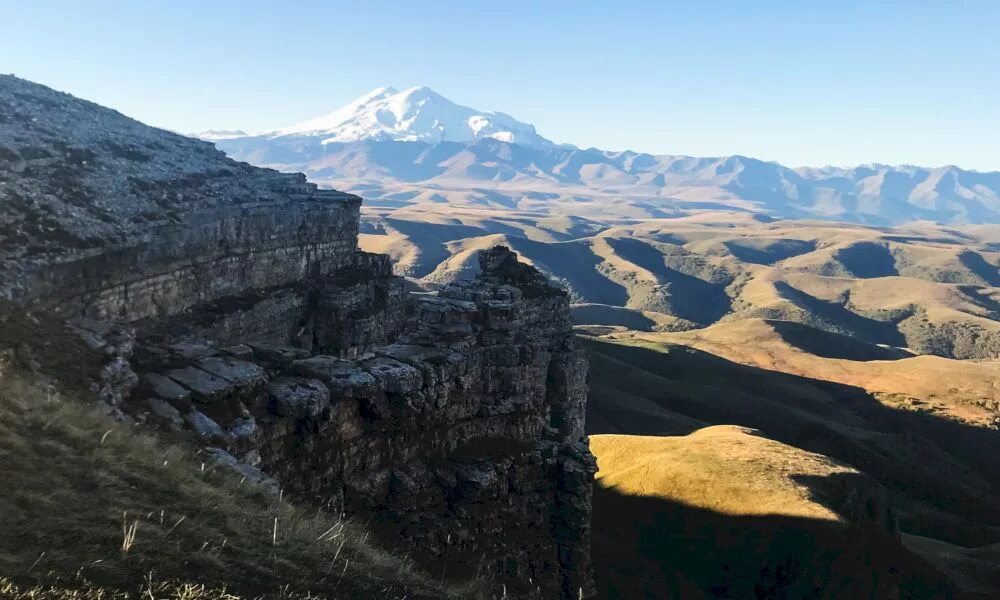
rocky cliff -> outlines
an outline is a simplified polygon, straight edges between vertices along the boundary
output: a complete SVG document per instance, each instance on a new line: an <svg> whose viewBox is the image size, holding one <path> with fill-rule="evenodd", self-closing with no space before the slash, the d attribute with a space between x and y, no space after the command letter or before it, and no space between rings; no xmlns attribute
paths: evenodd
<svg viewBox="0 0 1000 600"><path fill-rule="evenodd" d="M482 253L480 279L452 285L433 295L408 295L385 257L356 250L360 198L317 188L300 177L231 162L209 144L140 125L118 113L13 77L0 77L0 293L15 306L59 316L93 355L90 387L123 418L195 438L214 461L227 464L254 481L332 510L365 518L424 562L453 577L483 573L520 590L546 597L578 597L593 594L589 549L591 483L596 467L582 432L588 364L572 336L567 296L504 247ZM26 342L19 357L44 370Z"/></svg>

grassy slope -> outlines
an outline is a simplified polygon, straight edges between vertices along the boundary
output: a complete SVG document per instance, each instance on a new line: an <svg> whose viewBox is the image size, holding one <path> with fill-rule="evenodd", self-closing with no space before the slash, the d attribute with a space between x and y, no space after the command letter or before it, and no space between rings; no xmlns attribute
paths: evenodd
<svg viewBox="0 0 1000 600"><path fill-rule="evenodd" d="M841 521L841 515L815 499L816 487L804 482L810 479L846 477L865 479L858 471L821 455L806 452L762 437L754 430L734 426L718 425L699 429L685 436L591 435L591 448L598 460L600 482L623 493L670 498L684 504L731 515L762 515L773 514L833 521Z"/></svg>
<svg viewBox="0 0 1000 600"><path fill-rule="evenodd" d="M589 433L683 435L709 424L734 424L761 429L768 437L791 446L833 457L871 476L887 487L904 531L966 547L984 546L1000 542L1000 522L993 508L1000 500L998 466L989 457L1000 451L1000 434L929 414L886 407L860 388L742 365L687 347L641 340L615 343L588 339L592 368L588 425ZM708 478L707 496L726 495L726 477ZM712 510L710 515L698 514L710 523L721 514ZM664 509L669 514L682 514L685 509L669 506Z"/></svg>
<svg viewBox="0 0 1000 600"><path fill-rule="evenodd" d="M595 561L601 593L610 598L666 597L701 598L890 598L896 593L908 598L946 598L954 595L944 577L916 556L909 554L894 536L881 489L869 478L856 470L828 458L769 440L748 429L716 425L682 437L652 437L621 435L594 435L590 440L601 470L595 497Z"/></svg>
<svg viewBox="0 0 1000 600"><path fill-rule="evenodd" d="M821 331L793 323L748 319L718 324L704 329L686 332L654 334L615 334L621 338L635 338L657 343L682 344L744 365L858 387L881 395L886 401L980 425L987 425L998 415L990 407L1000 405L996 384L1000 379L1000 360L973 362L930 356L919 356L885 360L894 356L892 349L884 349L847 337Z"/></svg>
<svg viewBox="0 0 1000 600"><path fill-rule="evenodd" d="M0 380L0 578L2 597L48 598L111 598L112 594L197 599L244 597L291 598L310 593L329 598L417 598L470 597L472 589L448 589L415 573L406 562L375 547L359 527L326 514L302 510L283 500L269 498L225 474L217 473L184 448L168 447L114 422L81 404L50 397L8 378ZM134 542L126 550L127 531L135 527Z"/></svg>

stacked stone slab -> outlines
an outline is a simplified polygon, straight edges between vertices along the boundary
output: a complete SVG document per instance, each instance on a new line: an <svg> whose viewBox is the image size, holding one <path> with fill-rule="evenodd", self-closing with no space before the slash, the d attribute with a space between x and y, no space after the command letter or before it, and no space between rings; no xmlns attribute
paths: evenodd
<svg viewBox="0 0 1000 600"><path fill-rule="evenodd" d="M595 465L582 432L588 364L573 338L566 295L504 247L483 252L479 280L452 284L435 295L408 295L385 257L356 250L360 198L316 188L301 178L233 162L205 143L149 128L112 111L15 78L0 76L0 294L16 303L57 313L103 361L91 378L98 396L124 418L196 439L211 459L262 485L339 512L361 516L420 560L445 565L450 576L485 574L522 592L547 598L589 596L593 590L589 557L590 494Z"/></svg>

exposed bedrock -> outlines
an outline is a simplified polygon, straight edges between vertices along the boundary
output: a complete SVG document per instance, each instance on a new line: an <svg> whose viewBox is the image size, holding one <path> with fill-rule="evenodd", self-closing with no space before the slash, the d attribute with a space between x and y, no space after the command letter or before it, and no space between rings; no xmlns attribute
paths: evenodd
<svg viewBox="0 0 1000 600"><path fill-rule="evenodd" d="M135 329L136 340L126 359L139 380L116 392L115 379L104 384L106 398L127 416L168 431L187 432L211 449L210 458L263 485L369 521L375 529L433 567L455 577L486 574L517 590L545 597L577 597L593 593L589 551L591 485L596 466L583 433L588 364L571 331L568 297L504 247L483 252L481 279L450 285L435 295L406 295L384 256L353 252L349 264L322 276L217 299L165 317L140 319L110 329L102 321L75 319L70 322L97 347L108 347L112 332Z"/></svg>
<svg viewBox="0 0 1000 600"><path fill-rule="evenodd" d="M478 281L455 283L433 296L404 297L383 257L359 254L353 268L337 272L323 283L273 292L281 299L294 294L296 310L254 312L265 300L246 304L243 320L254 323L294 316L290 326L244 329L226 324L237 311L220 311L216 321L194 312L146 324L133 362L142 382L125 410L169 430L191 430L208 445L230 454L239 463L276 479L290 495L307 498L333 510L366 517L380 533L404 542L424 560L456 577L482 573L544 597L589 595L593 590L589 557L591 484L596 466L583 435L588 363L571 333L567 296L502 247L483 253L483 275ZM240 331L286 334L238 339Z"/></svg>
<svg viewBox="0 0 1000 600"><path fill-rule="evenodd" d="M219 298L243 294L249 290L287 285L342 269L355 259L360 197L315 187L300 174L286 174L235 162L209 144L143 125L111 110L11 76L0 76L0 283L0 297L22 302L39 301L68 315L129 320L170 315Z"/></svg>
<svg viewBox="0 0 1000 600"><path fill-rule="evenodd" d="M480 279L454 284L433 295L408 295L386 256L357 251L360 198L308 184L303 177L233 162L209 144L148 127L104 108L7 75L0 78L0 299L29 313L26 319L0 317L0 322L27 338L16 359L44 373L46 360L76 387L85 386L123 418L196 439L212 461L235 469L250 481L369 521L398 548L452 576L482 573L520 592L547 598L593 595L589 545L591 484L596 467L582 431L588 366L572 335L567 295L503 247L482 252ZM46 342L33 351L31 332L48 323ZM52 334L66 331L66 344L53 343ZM44 322L29 311L60 316Z"/></svg>
<svg viewBox="0 0 1000 600"><path fill-rule="evenodd" d="M149 239L110 251L48 266L34 276L28 294L49 299L63 314L128 320L167 316L220 299L242 295L251 291L283 286L327 275L351 265L355 260L358 198L334 192L313 191L302 195L302 201L200 211L185 215L184 222L161 227L149 234Z"/></svg>

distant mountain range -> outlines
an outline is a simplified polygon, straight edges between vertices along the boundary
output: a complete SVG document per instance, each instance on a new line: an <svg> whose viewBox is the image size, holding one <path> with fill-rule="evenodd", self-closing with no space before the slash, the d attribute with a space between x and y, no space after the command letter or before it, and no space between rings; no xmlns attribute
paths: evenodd
<svg viewBox="0 0 1000 600"><path fill-rule="evenodd" d="M703 158L608 151L555 143L539 135L533 126L502 113L480 111L456 104L424 86L399 92L392 88L379 88L328 115L268 133L250 135L240 131L212 131L199 134L236 159L288 171L301 171L320 184L361 192L375 205L428 202L539 210L560 214L597 211L604 215L662 217L709 209L750 211L780 218L812 218L884 225L926 220L949 224L1000 223L1000 172L976 172L952 166L930 168L873 164L855 167L792 168L743 156Z"/></svg>

